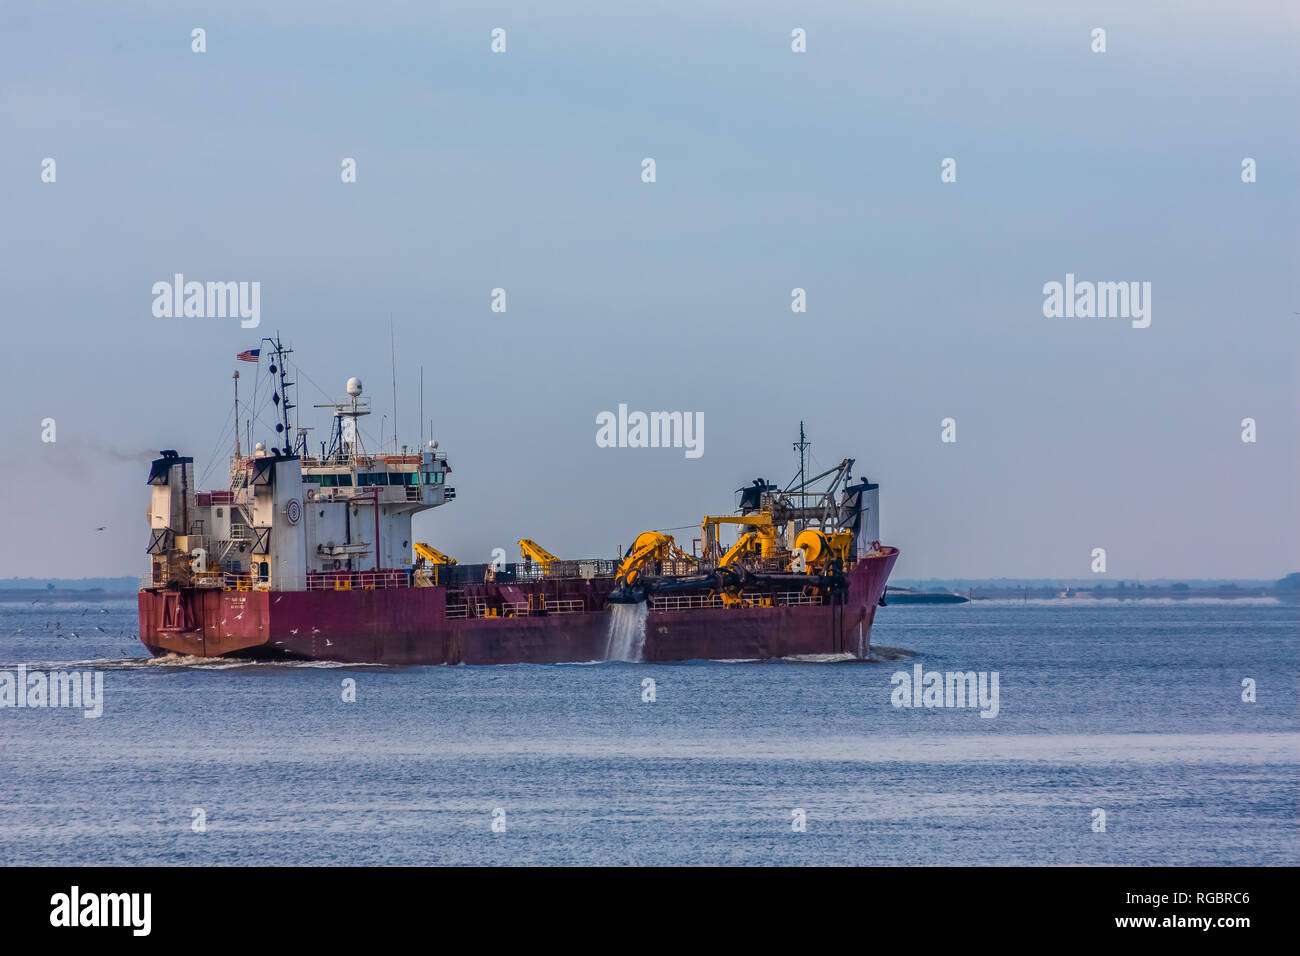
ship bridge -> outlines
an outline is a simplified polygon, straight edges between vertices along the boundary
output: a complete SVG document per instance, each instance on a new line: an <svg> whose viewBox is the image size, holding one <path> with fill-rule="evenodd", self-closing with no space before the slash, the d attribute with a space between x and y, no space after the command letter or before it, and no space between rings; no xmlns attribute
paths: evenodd
<svg viewBox="0 0 1300 956"><path fill-rule="evenodd" d="M202 587L269 590L305 590L332 586L361 572L383 587L407 581L412 561L412 515L454 501L456 490L447 483L452 467L432 440L424 450L412 454L406 446L391 454L367 454L362 447L356 419L368 413L358 378L347 383L348 397L332 405L335 424L331 443L317 456L307 455L303 436L293 454L258 443L251 458L236 453L229 461L229 487L202 492L195 490L192 459L170 451L152 463L149 481L154 490L149 512L151 571L141 583L146 587ZM288 433L288 416L276 429Z"/></svg>

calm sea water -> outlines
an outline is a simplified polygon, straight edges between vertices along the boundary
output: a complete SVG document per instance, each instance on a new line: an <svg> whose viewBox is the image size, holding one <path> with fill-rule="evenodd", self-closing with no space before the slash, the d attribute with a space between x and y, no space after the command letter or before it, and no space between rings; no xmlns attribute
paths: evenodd
<svg viewBox="0 0 1300 956"><path fill-rule="evenodd" d="M92 667L104 671L105 713L95 720L69 710L0 709L0 860L7 864L831 864L1294 864L1298 862L1300 607L1256 604L985 604L881 609L874 638L889 660L404 668L154 662L135 638L135 602L39 605L0 602L0 669ZM900 709L890 705L891 675L919 663L927 670L998 671L1000 714L988 720L974 710ZM1257 703L1241 701L1243 678L1257 682ZM342 701L342 681L356 680L357 702ZM1093 808L1106 810L1106 831L1093 832ZM806 832L792 831L795 808L805 811ZM655 702L641 700L646 677L655 681ZM196 807L204 810L206 833L191 828ZM504 810L505 833L491 829L496 809Z"/></svg>

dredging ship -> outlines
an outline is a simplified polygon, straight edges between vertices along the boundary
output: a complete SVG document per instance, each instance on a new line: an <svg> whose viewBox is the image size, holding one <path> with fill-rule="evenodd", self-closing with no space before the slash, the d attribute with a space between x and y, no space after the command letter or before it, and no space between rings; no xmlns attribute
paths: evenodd
<svg viewBox="0 0 1300 956"><path fill-rule="evenodd" d="M664 531L643 531L617 559L561 559L527 537L519 540L520 561L465 565L412 536L412 517L455 500L448 457L432 441L415 453L367 454L358 421L369 412L360 380L351 379L333 409L331 438L318 455L308 454L305 429L292 429L284 347L267 339L279 448L257 443L249 456L240 452L237 380L235 445L226 486L202 492L195 487L192 458L164 450L150 468L150 569L139 589L140 638L151 654L311 660L402 665L548 663L618 660L762 659L806 655L868 656L871 627L898 551L879 542L879 485L851 477L853 458L813 477L803 470L784 488L758 478L741 490L734 514L705 516L689 553ZM724 524L738 532L734 544L722 543ZM256 362L261 349L239 356Z"/></svg>

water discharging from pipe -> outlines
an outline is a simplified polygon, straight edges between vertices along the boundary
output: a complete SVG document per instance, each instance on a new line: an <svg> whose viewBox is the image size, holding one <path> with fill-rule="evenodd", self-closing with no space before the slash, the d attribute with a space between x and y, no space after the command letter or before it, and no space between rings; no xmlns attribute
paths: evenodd
<svg viewBox="0 0 1300 956"><path fill-rule="evenodd" d="M612 661L622 661L637 662L641 660L646 636L646 626L648 614L648 602L643 601L635 604L615 603L611 605L611 613L605 659Z"/></svg>

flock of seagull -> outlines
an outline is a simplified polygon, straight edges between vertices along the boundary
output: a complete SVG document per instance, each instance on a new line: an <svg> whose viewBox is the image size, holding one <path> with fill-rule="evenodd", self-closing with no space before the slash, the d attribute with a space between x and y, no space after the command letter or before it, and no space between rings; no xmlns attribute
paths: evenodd
<svg viewBox="0 0 1300 956"><path fill-rule="evenodd" d="M44 630L48 632L53 630L54 636L64 640L81 638L82 634L73 628L64 633L61 620L45 621ZM20 635L24 634L26 629L22 626L17 626L15 634ZM103 633L108 633L104 628L98 625L92 625L94 630ZM118 636L125 637L137 637L123 630ZM89 613L90 608L82 608L80 617L84 617ZM34 607L44 603L37 600L30 603ZM99 608L99 614L109 614L107 609ZM128 657L126 650L119 651L119 656Z"/></svg>

